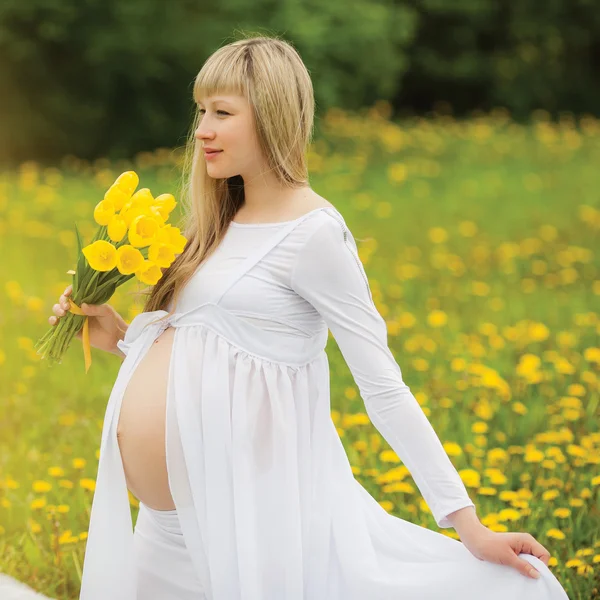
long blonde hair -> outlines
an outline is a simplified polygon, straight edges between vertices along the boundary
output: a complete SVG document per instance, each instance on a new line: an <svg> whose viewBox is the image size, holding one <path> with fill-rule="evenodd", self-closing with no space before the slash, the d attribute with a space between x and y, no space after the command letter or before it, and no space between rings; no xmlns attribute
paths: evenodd
<svg viewBox="0 0 600 600"><path fill-rule="evenodd" d="M201 97L222 94L237 94L245 96L251 106L259 145L268 166L282 184L291 187L300 187L308 184L308 174L306 152L313 136L314 118L314 98L311 78L299 54L291 44L275 37L258 36L238 40L221 47L208 58L195 78L193 92L195 103ZM183 214L181 230L188 241L184 250L164 272L157 284L140 292L148 295L143 311L148 312L167 308L171 299L173 308L163 319L173 314L181 291L200 265L219 245L236 213L244 201L244 184L240 175L224 179L215 179L208 176L200 142L194 136L201 115L197 105L193 122L185 147L180 198Z"/></svg>

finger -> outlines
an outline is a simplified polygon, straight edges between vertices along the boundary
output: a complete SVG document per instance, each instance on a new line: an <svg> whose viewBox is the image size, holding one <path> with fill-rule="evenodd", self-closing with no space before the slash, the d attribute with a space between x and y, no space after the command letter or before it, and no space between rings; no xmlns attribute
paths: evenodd
<svg viewBox="0 0 600 600"><path fill-rule="evenodd" d="M82 303L81 308L84 314L91 316L102 316L106 314L106 304L101 304L99 305Z"/></svg>
<svg viewBox="0 0 600 600"><path fill-rule="evenodd" d="M523 541L521 552L529 554L535 556L541 560L548 566L548 563L551 556L550 552L530 534L525 534L525 538Z"/></svg>
<svg viewBox="0 0 600 600"><path fill-rule="evenodd" d="M64 295L67 296L71 294L72 292L72 284L70 284L65 290Z"/></svg>
<svg viewBox="0 0 600 600"><path fill-rule="evenodd" d="M509 566L511 566L518 570L521 574L527 577L538 578L540 577L540 574L529 562L513 553L509 561Z"/></svg>
<svg viewBox="0 0 600 600"><path fill-rule="evenodd" d="M48 320L51 325L55 325L58 321L58 317L54 316L50 316Z"/></svg>
<svg viewBox="0 0 600 600"><path fill-rule="evenodd" d="M59 317L63 316L66 314L66 310L59 304L54 304L53 307L53 312Z"/></svg>

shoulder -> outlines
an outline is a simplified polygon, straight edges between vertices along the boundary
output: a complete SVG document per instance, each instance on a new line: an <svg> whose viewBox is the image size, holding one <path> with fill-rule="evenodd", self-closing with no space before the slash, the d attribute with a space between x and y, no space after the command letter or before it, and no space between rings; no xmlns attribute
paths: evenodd
<svg viewBox="0 0 600 600"><path fill-rule="evenodd" d="M305 244L317 245L345 241L348 237L352 237L351 233L342 214L332 205L328 205L316 210L300 225L300 237Z"/></svg>
<svg viewBox="0 0 600 600"><path fill-rule="evenodd" d="M342 214L331 205L320 210L314 211L295 229L292 243L294 250L295 263L308 263L323 269L329 264L339 262L349 250L356 250L356 244Z"/></svg>

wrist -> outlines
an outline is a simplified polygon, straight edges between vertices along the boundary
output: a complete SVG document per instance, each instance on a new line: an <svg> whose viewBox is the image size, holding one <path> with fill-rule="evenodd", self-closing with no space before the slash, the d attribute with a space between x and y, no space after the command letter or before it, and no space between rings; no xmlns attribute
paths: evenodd
<svg viewBox="0 0 600 600"><path fill-rule="evenodd" d="M120 341L124 340L127 330L129 326L124 320L120 319L120 320L117 324L117 334L113 349L110 351L121 358L125 358L126 355L121 351L117 344L119 340Z"/></svg>
<svg viewBox="0 0 600 600"><path fill-rule="evenodd" d="M487 529L481 522L477 516L475 507L471 506L466 506L450 514L446 517L461 539L461 540L472 535Z"/></svg>

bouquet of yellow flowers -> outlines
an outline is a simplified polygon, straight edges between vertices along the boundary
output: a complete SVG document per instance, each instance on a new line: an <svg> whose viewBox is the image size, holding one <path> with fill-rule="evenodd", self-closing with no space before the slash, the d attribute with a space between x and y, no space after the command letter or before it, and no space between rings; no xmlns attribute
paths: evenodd
<svg viewBox="0 0 600 600"><path fill-rule="evenodd" d="M104 304L111 298L116 288L135 276L144 284L155 285L162 276L161 268L169 267L177 255L182 253L187 241L178 228L166 223L170 214L177 204L173 195L168 193L162 194L154 198L147 187L135 191L139 182L139 176L132 170L121 174L94 209L94 218L99 227L91 243L83 247L79 231L75 225L78 248L77 268L67 272L73 277L72 294L68 299L70 308L66 315L36 343L35 348L42 357L59 364L73 337L83 328L82 338L86 374L91 364L91 354L87 316L80 309L81 304Z"/></svg>

